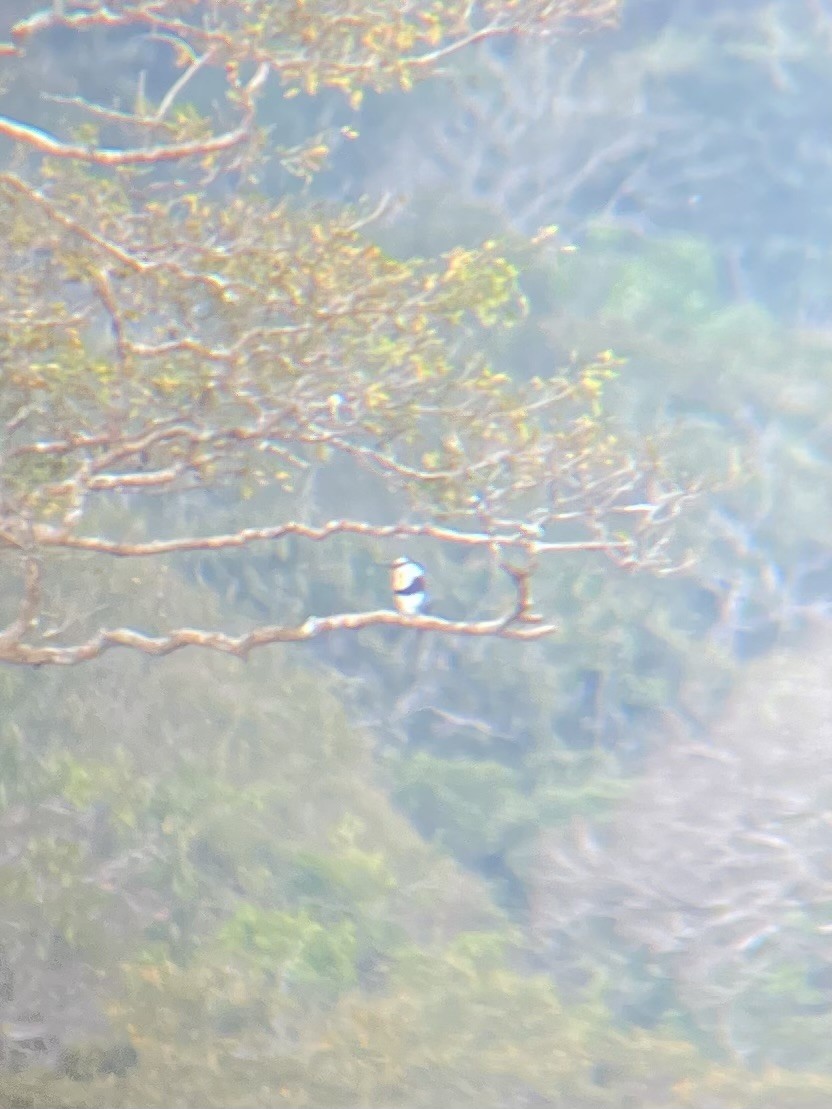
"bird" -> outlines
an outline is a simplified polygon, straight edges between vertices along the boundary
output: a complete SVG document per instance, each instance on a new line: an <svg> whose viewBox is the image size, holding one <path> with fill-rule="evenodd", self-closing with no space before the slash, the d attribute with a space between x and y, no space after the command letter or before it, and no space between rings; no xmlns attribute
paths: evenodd
<svg viewBox="0 0 832 1109"><path fill-rule="evenodd" d="M424 567L410 558L400 556L390 564L390 583L395 607L399 614L406 616L415 616L423 613L427 610L429 597L427 593Z"/></svg>

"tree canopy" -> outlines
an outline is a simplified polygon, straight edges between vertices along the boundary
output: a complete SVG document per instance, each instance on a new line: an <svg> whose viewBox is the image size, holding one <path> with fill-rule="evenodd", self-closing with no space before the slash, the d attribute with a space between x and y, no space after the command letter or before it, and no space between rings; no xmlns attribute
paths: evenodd
<svg viewBox="0 0 832 1109"><path fill-rule="evenodd" d="M534 574L552 555L598 550L626 568L666 571L675 565L667 531L690 492L662 472L659 456L620 439L603 414L603 391L619 363L611 349L540 375L495 357L495 334L526 314L521 268L538 252L562 250L553 228L526 244L489 240L430 258L396 256L372 237L386 204L342 207L315 198L309 186L335 142L349 142L350 127L280 145L288 108L270 118L269 101L335 88L354 109L366 93L409 88L467 45L508 36L543 35L580 21L595 26L617 14L613 1L573 0L564 3L391 5L126 3L115 7L58 5L14 23L2 55L11 79L36 79L29 60L51 36L87 36L122 60L117 87L68 67L44 94L51 129L46 130L38 108L0 117L0 134L11 144L0 184L6 266L0 284L3 359L0 537L7 573L19 579L18 600L0 637L0 659L19 664L80 663L117 644L160 655L191 644L243 655L264 644L309 639L334 630L408 622L437 632L531 639L557 629L534 605ZM185 552L217 552L293 537L310 543L355 536L365 553L389 540L424 538L439 546L482 550L508 573L514 598L480 620L399 616L382 599L370 610L306 615L236 632L196 627L137 629L62 611L53 593L72 556L156 560ZM228 533L207 513L185 512L200 491L220 490L244 503L258 487L275 490L267 511L255 509ZM181 505L176 527L165 531L159 500ZM269 188L270 174L283 174L283 189Z"/></svg>

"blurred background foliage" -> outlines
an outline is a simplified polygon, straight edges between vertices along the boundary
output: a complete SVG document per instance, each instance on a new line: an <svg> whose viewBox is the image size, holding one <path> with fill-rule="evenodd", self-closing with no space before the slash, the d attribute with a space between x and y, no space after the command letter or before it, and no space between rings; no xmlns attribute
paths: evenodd
<svg viewBox="0 0 832 1109"><path fill-rule="evenodd" d="M410 92L369 93L355 109L331 91L266 102L262 120L285 146L350 125L359 137L334 141L331 162L308 185L275 163L262 184L268 196L344 203L389 192L397 201L373 234L390 256L408 259L495 237L518 268L531 311L511 332L487 337L492 362L521 382L612 350L620 363L605 393L605 414L704 491L682 525L690 566L669 578L633 577L591 556L562 558L540 575L536 602L563 626L556 640L529 645L474 640L439 642L385 629L270 652L247 663L190 653L156 661L116 653L75 671L0 672L0 1105L13 1106L502 1106L826 1109L832 1096L832 883L827 853L832 815L828 605L832 596L830 248L832 13L815 0L627 0L618 28L545 42L476 46ZM172 557L165 565L77 560L55 566L49 588L83 631L101 621L226 627L378 605L386 587L383 544L355 540L302 547L290 540L240 552ZM150 40L59 34L31 54L25 80L4 90L3 111L46 125L55 107L34 94L66 89L61 67L92 75L102 97L135 94L124 72L145 68L150 93L169 79ZM101 524L128 522L138 539L179 524L233 531L252 508L280 516L281 490L265 488L244 505L200 489L140 515L127 498L101 504ZM478 617L494 611L505 587L485 557L413 545L408 553L428 563L437 610ZM531 250L527 239L546 223L560 226L551 250ZM338 502L338 476L328 474L321 497ZM32 4L15 0L8 19L32 14Z"/></svg>

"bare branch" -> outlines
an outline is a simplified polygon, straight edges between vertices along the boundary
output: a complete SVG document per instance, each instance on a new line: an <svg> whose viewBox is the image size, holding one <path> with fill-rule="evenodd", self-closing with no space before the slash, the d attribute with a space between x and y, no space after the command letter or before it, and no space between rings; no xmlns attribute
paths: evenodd
<svg viewBox="0 0 832 1109"><path fill-rule="evenodd" d="M202 67L214 60L216 51L212 49L195 59L192 63L172 86L163 98L155 117L156 121L161 121L167 114L175 99L186 85L199 71Z"/></svg>
<svg viewBox="0 0 832 1109"><path fill-rule="evenodd" d="M257 542L274 541L290 536L316 541L324 541L336 535L350 534L381 540L407 538L428 538L442 543L467 547L484 547L505 550L519 550L536 555L560 554L579 552L627 552L633 547L629 541L611 539L557 542L531 539L526 534L498 535L461 531L432 524L403 523L376 525L361 520L331 520L320 527L291 521L273 527L249 528L230 534L137 542L71 534L62 529L44 524L34 525L32 529L33 540L38 546L93 552L121 557L148 557L192 551L214 551L244 547ZM103 488L113 489L113 483L104 482Z"/></svg>
<svg viewBox="0 0 832 1109"><path fill-rule="evenodd" d="M243 121L237 129L196 141L117 150L66 143L38 127L24 124L0 115L0 135L24 144L44 155L107 167L151 165L194 158L200 158L236 147L249 140L253 129L253 99L265 83L270 69L264 61L245 87L245 96L241 98L245 109Z"/></svg>
<svg viewBox="0 0 832 1109"><path fill-rule="evenodd" d="M473 622L447 620L434 616L404 617L394 611L379 610L370 612L341 614L326 617L310 617L297 626L276 625L260 627L237 637L220 632L183 627L161 636L151 636L126 628L103 630L85 642L71 646L31 646L16 639L12 629L18 629L19 620L0 637L0 661L17 665L39 666L44 665L72 666L98 657L114 647L127 647L151 656L164 656L187 647L198 647L246 659L253 650L279 643L294 643L307 641L338 631L358 631L368 627L389 626L471 637L492 637L520 640L537 640L554 634L559 630L555 624L517 625L514 611L497 619Z"/></svg>

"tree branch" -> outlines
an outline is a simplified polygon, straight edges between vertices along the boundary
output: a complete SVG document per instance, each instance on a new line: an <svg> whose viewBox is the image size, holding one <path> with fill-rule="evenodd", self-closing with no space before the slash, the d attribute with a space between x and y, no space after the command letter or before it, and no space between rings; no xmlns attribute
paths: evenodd
<svg viewBox="0 0 832 1109"><path fill-rule="evenodd" d="M44 665L72 666L95 659L114 647L126 647L154 657L164 656L187 647L198 647L246 659L251 651L278 643L294 643L308 641L336 631L358 631L368 627L389 626L471 637L493 637L518 640L535 640L550 636L559 630L556 624L519 622L514 608L510 613L497 619L471 622L446 620L435 616L404 617L393 611L383 610L308 618L300 624L262 626L238 637L219 632L182 627L162 636L152 636L127 628L102 630L85 642L70 646L34 646L17 641L11 631L19 628L19 620L0 636L0 661L15 665L39 666Z"/></svg>
<svg viewBox="0 0 832 1109"><path fill-rule="evenodd" d="M263 61L245 88L245 95L241 98L244 109L244 119L239 128L196 141L127 149L110 149L66 143L38 127L21 123L0 115L0 135L26 145L44 155L102 166L154 165L161 163L203 157L239 146L251 137L254 123L253 97L263 87L270 67Z"/></svg>
<svg viewBox="0 0 832 1109"><path fill-rule="evenodd" d="M428 538L442 543L468 547L485 547L504 550L521 550L535 556L576 552L627 552L633 545L627 540L581 540L557 542L531 538L519 528L513 534L501 535L462 531L438 525L404 523L377 525L362 521L340 519L316 526L293 521L271 527L242 529L235 533L142 542L131 542L102 537L73 535L60 528L38 523L31 527L32 540L36 546L85 551L121 557L150 557L174 553L242 548L254 543L272 541L294 536L317 542L342 534L358 535L375 539ZM9 542L8 533L2 533L0 537Z"/></svg>

